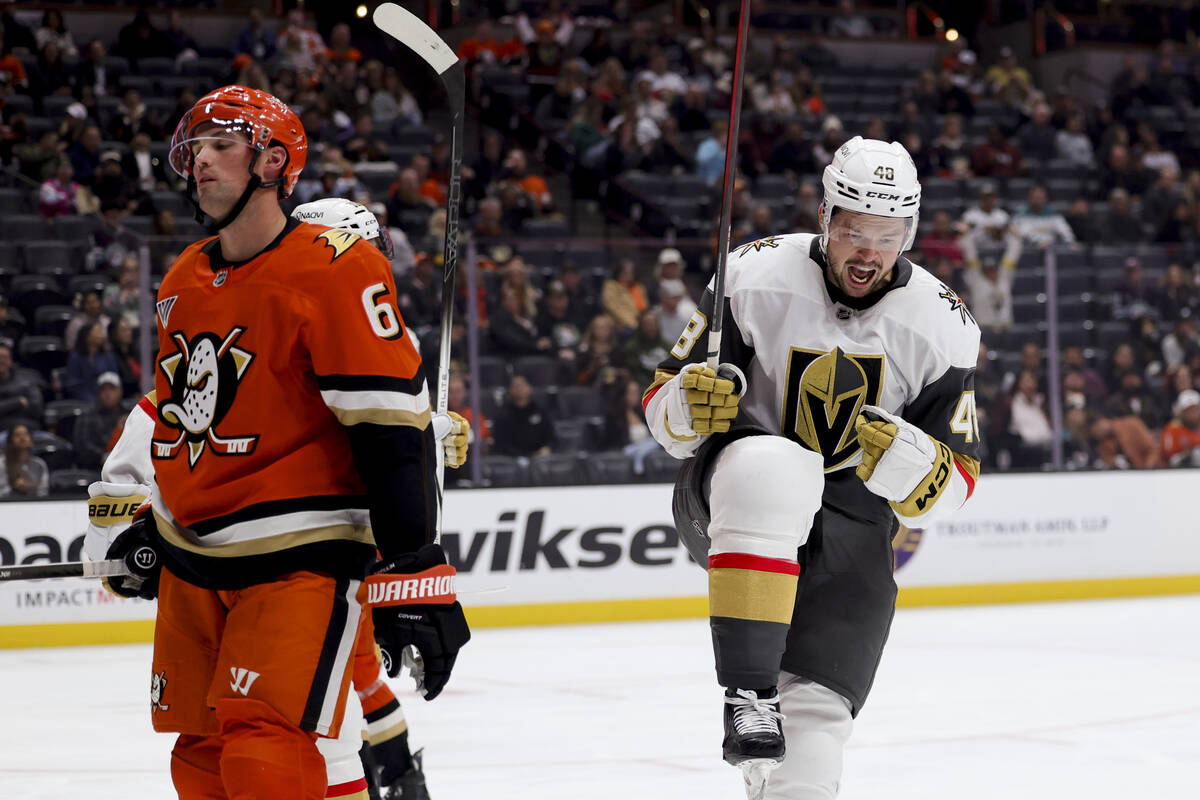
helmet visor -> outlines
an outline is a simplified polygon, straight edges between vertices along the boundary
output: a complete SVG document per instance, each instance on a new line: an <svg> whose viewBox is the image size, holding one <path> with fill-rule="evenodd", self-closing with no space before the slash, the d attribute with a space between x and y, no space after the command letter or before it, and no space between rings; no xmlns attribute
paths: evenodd
<svg viewBox="0 0 1200 800"><path fill-rule="evenodd" d="M194 156L202 144L217 141L234 141L248 147L254 140L256 128L250 121L242 118L223 118L212 116L196 120L194 108L180 120L173 135L168 158L169 164L176 173L185 178L191 175Z"/></svg>
<svg viewBox="0 0 1200 800"><path fill-rule="evenodd" d="M912 227L916 223L914 218L887 217L839 209L830 220L828 228L828 236L830 241L849 245L857 249L870 250L882 252L900 252L904 249Z"/></svg>

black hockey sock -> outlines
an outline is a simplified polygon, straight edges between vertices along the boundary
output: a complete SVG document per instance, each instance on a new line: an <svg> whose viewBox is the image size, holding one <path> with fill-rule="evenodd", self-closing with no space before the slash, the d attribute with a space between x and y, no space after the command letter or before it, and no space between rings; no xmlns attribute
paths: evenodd
<svg viewBox="0 0 1200 800"><path fill-rule="evenodd" d="M395 781L412 767L412 756L409 748L407 730L397 736L380 742L371 747L371 754L378 767L380 783L385 786Z"/></svg>

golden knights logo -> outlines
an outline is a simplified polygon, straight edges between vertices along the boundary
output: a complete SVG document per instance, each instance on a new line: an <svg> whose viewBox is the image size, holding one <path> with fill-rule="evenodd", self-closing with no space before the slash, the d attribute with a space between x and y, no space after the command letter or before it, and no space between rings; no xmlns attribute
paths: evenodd
<svg viewBox="0 0 1200 800"><path fill-rule="evenodd" d="M939 298L944 299L950 304L950 310L959 312L963 324L974 323L974 319L959 296L950 288L942 284L942 291L938 294Z"/></svg>
<svg viewBox="0 0 1200 800"><path fill-rule="evenodd" d="M331 263L342 255L359 240L360 236L351 232L339 229L329 229L316 236L314 241L324 240L325 246L329 247L334 251L334 255L330 258Z"/></svg>
<svg viewBox="0 0 1200 800"><path fill-rule="evenodd" d="M739 248L737 253L739 257L744 256L752 249L756 252L760 252L764 248L777 248L779 244L779 236L772 236L766 238L757 240L753 242L743 245Z"/></svg>
<svg viewBox="0 0 1200 800"><path fill-rule="evenodd" d="M194 467L207 445L218 455L248 455L254 451L259 435L227 437L218 434L216 428L231 408L240 382L255 355L234 345L246 329L236 326L223 338L208 332L198 334L189 342L182 332L176 331L172 335L178 351L160 359L159 364L170 384L171 396L158 406L159 418L167 425L179 431L179 437L173 441L152 440L152 456L156 459L173 459L186 444L189 466Z"/></svg>
<svg viewBox="0 0 1200 800"><path fill-rule="evenodd" d="M785 388L782 433L824 457L825 469L829 471L842 465L861 449L853 425L863 405L877 405L880 397L884 370L884 356L849 354L836 347L828 352L793 347L790 352Z"/></svg>

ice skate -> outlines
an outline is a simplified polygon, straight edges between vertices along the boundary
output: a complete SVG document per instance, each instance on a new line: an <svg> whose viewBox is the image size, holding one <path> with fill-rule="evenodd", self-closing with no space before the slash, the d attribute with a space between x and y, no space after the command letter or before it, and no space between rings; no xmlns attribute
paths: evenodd
<svg viewBox="0 0 1200 800"><path fill-rule="evenodd" d="M782 763L785 753L785 743L782 728L783 715L779 710L779 695L773 687L761 697L755 690L729 689L725 698L725 735L723 743L723 757L726 762L742 770L748 800L760 800L764 797L770 772Z"/></svg>
<svg viewBox="0 0 1200 800"><path fill-rule="evenodd" d="M380 800L430 800L423 771L423 750L419 750L412 755L412 764L410 768L388 785L380 785Z"/></svg>

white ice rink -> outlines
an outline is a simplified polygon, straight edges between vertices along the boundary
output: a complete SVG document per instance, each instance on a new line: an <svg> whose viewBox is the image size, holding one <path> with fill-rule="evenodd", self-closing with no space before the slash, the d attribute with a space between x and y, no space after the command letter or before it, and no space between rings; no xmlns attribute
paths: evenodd
<svg viewBox="0 0 1200 800"><path fill-rule="evenodd" d="M900 611L873 694L859 719L847 756L842 800L1194 800L1200 796L1200 597L1194 597ZM720 763L720 695L714 684L707 622L691 621L478 631L457 667L449 690L431 705L402 692L415 744L424 747L432 800L734 800L744 797L737 771ZM0 651L0 797L4 800L64 800L68 798L171 798L167 759L172 737L152 733L148 717L149 645Z"/></svg>

